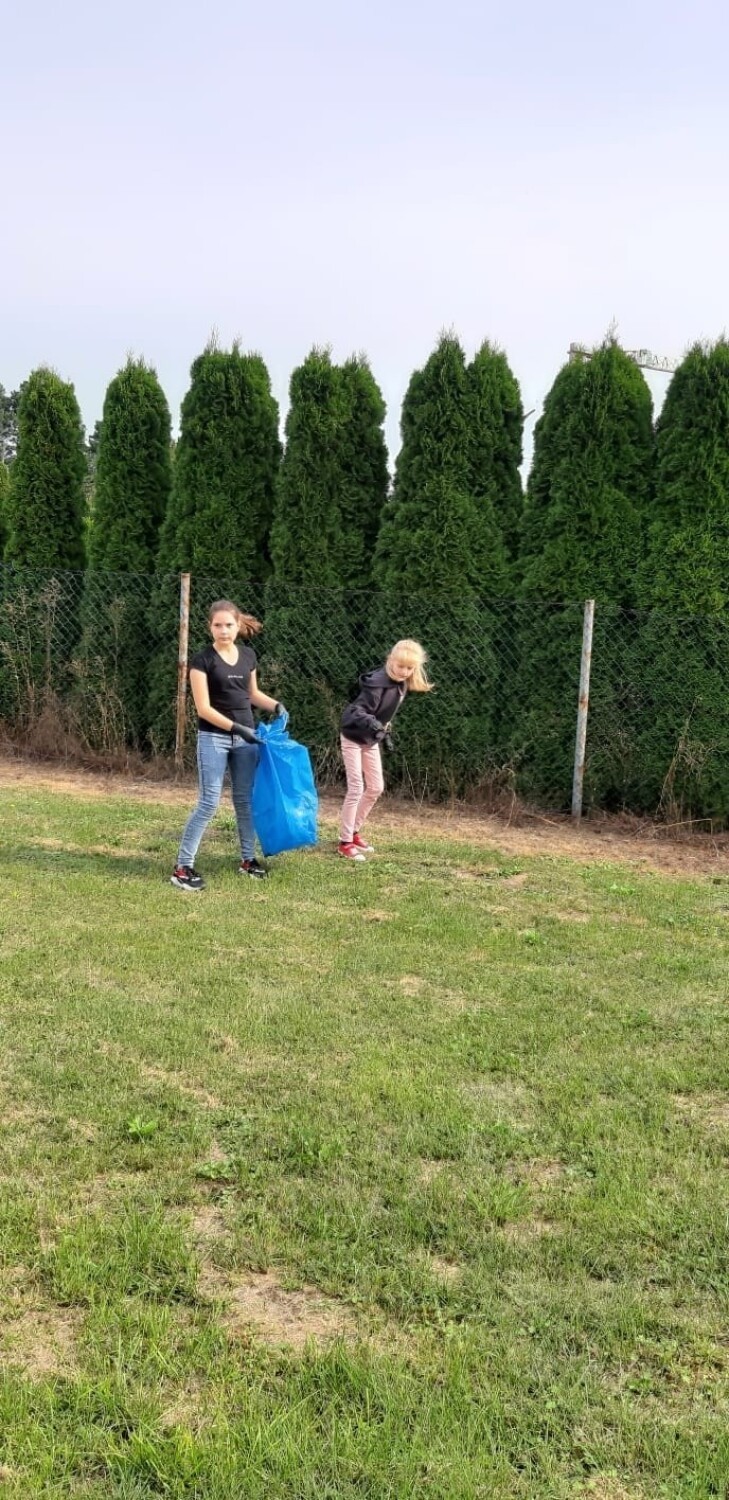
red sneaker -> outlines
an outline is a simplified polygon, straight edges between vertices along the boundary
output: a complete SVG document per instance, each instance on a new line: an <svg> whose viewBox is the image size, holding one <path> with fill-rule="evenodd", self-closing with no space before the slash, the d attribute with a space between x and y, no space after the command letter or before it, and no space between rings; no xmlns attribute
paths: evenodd
<svg viewBox="0 0 729 1500"><path fill-rule="evenodd" d="M353 836L352 843L354 847L365 853L374 853L374 846L368 843L359 831L356 831Z"/></svg>
<svg viewBox="0 0 729 1500"><path fill-rule="evenodd" d="M337 851L339 855L350 860L361 862L365 861L364 855L360 848L353 842L346 842L340 841L338 845Z"/></svg>

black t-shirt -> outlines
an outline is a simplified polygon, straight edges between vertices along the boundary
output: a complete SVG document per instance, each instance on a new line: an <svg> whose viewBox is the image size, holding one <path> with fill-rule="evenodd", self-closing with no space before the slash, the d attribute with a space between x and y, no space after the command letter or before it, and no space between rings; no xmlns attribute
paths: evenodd
<svg viewBox="0 0 729 1500"><path fill-rule="evenodd" d="M233 664L227 663L212 645L194 655L190 662L190 668L204 672L207 677L210 703L213 708L230 719L243 725L254 727L254 719L250 699L250 675L257 670L257 658L254 650L240 640L236 643L239 659ZM220 726L206 721L198 716L198 728L200 732L226 733Z"/></svg>

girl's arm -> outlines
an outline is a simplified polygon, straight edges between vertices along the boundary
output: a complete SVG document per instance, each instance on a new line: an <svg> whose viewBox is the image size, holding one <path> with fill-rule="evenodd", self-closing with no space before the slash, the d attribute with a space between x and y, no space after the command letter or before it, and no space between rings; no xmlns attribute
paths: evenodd
<svg viewBox="0 0 729 1500"><path fill-rule="evenodd" d="M265 694L258 688L256 671L252 671L250 675L249 695L251 703L257 707L272 713L278 708L278 701Z"/></svg>
<svg viewBox="0 0 729 1500"><path fill-rule="evenodd" d="M201 719L218 726L227 733L231 731L233 721L212 707L209 698L209 687L207 675L204 671L197 669L192 669L189 674L191 691L197 711Z"/></svg>

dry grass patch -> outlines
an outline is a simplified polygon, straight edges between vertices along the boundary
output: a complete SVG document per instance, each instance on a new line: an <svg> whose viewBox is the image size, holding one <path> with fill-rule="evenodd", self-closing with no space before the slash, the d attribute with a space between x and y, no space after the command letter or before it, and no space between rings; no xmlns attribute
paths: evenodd
<svg viewBox="0 0 729 1500"><path fill-rule="evenodd" d="M439 1280L447 1284L452 1284L460 1278L463 1268L459 1263L435 1254L425 1254L423 1258L431 1273Z"/></svg>
<svg viewBox="0 0 729 1500"><path fill-rule="evenodd" d="M464 1097L471 1102L482 1104L495 1114L497 1119L506 1121L515 1129L526 1129L534 1120L534 1105L525 1087L521 1084L509 1079L494 1080L485 1078L464 1085L461 1091Z"/></svg>
<svg viewBox="0 0 729 1500"><path fill-rule="evenodd" d="M345 1337L357 1337L357 1323L351 1310L338 1300L324 1295L316 1288L308 1285L296 1290L286 1290L274 1272L237 1275L221 1272L207 1265L202 1269L199 1279L199 1290L210 1302L223 1304L221 1323L231 1338L258 1337L268 1344L285 1345L300 1351L311 1341L321 1344Z"/></svg>
<svg viewBox="0 0 729 1500"><path fill-rule="evenodd" d="M191 1226L193 1237L198 1245L207 1245L213 1242L224 1240L229 1237L228 1227L222 1211L214 1205L202 1205L195 1210L192 1217Z"/></svg>
<svg viewBox="0 0 729 1500"><path fill-rule="evenodd" d="M132 1172L110 1172L98 1174L77 1186L74 1192L74 1208L81 1202L88 1211L93 1212L98 1209L109 1210L111 1198L133 1198L139 1187L141 1174Z"/></svg>
<svg viewBox="0 0 729 1500"><path fill-rule="evenodd" d="M139 1063L140 1076L147 1081L155 1083L160 1083L175 1089L184 1096L192 1099L205 1108L214 1110L222 1108L222 1104L219 1098L200 1086L190 1081L182 1075L158 1066L153 1066Z"/></svg>
<svg viewBox="0 0 729 1500"><path fill-rule="evenodd" d="M545 1190L555 1187L563 1180L565 1173L564 1164L556 1160L545 1158L536 1158L528 1160L511 1162L506 1167L507 1174L515 1183L526 1184L537 1190Z"/></svg>
<svg viewBox="0 0 729 1500"><path fill-rule="evenodd" d="M689 1096L678 1094L673 1096L674 1107L683 1116L698 1124L706 1130L723 1132L729 1130L729 1099L715 1094L706 1094Z"/></svg>
<svg viewBox="0 0 729 1500"><path fill-rule="evenodd" d="M594 1475L577 1493L579 1500L644 1500L644 1491L633 1488L627 1489L617 1477L609 1474Z"/></svg>
<svg viewBox="0 0 729 1500"><path fill-rule="evenodd" d="M410 997L420 994L426 986L427 981L418 975L404 974L398 981L399 987L403 994Z"/></svg>
<svg viewBox="0 0 729 1500"><path fill-rule="evenodd" d="M97 1043L97 1050L104 1056L116 1062L135 1069L143 1080L156 1084L162 1084L175 1090L184 1096L193 1099L205 1108L217 1110L223 1108L222 1102L214 1095L184 1075L157 1065L147 1064L137 1056L128 1052L118 1044L104 1040Z"/></svg>
<svg viewBox="0 0 729 1500"><path fill-rule="evenodd" d="M502 1231L504 1238L510 1242L521 1245L527 1244L534 1240L555 1234L557 1230L555 1224L544 1218L534 1216L529 1218L510 1222L504 1225Z"/></svg>
<svg viewBox="0 0 729 1500"><path fill-rule="evenodd" d="M418 1163L417 1168L417 1180L419 1185L428 1186L439 1176L445 1164L442 1160L435 1159L421 1158Z"/></svg>
<svg viewBox="0 0 729 1500"><path fill-rule="evenodd" d="M198 1377L190 1377L174 1395L169 1404L163 1410L160 1417L161 1425L168 1430L178 1426L198 1432L203 1426L207 1415L205 1397L208 1383Z"/></svg>
<svg viewBox="0 0 729 1500"><path fill-rule="evenodd" d="M21 1265L4 1270L0 1284L0 1367L16 1367L34 1380L73 1375L77 1369L76 1346L84 1315L78 1310L50 1304L43 1299L28 1270Z"/></svg>

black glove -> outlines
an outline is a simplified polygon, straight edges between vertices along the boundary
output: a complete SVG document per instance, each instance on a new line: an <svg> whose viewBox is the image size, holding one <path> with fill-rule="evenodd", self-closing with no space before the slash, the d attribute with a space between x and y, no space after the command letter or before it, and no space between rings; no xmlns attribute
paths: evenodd
<svg viewBox="0 0 729 1500"><path fill-rule="evenodd" d="M280 701L276 703L274 711L274 718L279 718L287 714L287 711L284 705Z"/></svg>
<svg viewBox="0 0 729 1500"><path fill-rule="evenodd" d="M389 752L392 752L394 748L392 737L390 733L386 733L383 738L382 743L383 747Z"/></svg>
<svg viewBox="0 0 729 1500"><path fill-rule="evenodd" d="M234 722L231 727L230 731L231 735L238 735L245 741L249 743L257 743L257 737L254 729L249 726L239 724Z"/></svg>

